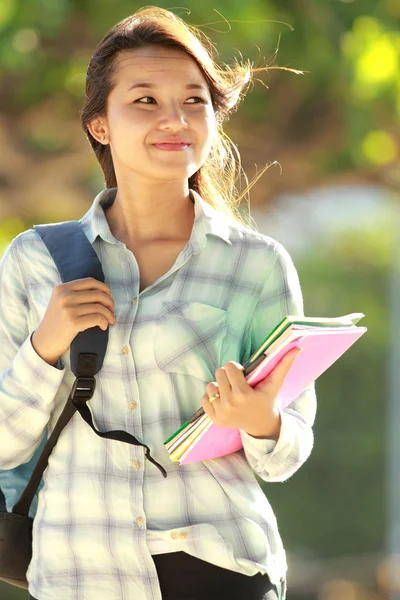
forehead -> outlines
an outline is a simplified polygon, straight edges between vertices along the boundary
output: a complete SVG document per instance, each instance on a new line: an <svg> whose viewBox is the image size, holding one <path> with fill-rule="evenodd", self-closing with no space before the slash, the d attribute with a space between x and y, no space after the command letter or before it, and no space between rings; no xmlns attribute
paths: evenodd
<svg viewBox="0 0 400 600"><path fill-rule="evenodd" d="M152 46L142 48L128 51L119 52L114 65L113 73L116 84L130 83L138 78L142 81L143 77L147 77L146 81L157 83L163 81L173 79L184 82L189 79L191 83L203 83L207 84L202 72L195 60L183 51L178 49Z"/></svg>

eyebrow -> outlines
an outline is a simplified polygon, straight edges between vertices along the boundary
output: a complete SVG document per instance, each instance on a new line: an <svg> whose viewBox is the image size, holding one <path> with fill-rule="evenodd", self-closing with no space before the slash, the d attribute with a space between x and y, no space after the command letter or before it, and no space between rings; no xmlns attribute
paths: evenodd
<svg viewBox="0 0 400 600"><path fill-rule="evenodd" d="M141 82L139 83L133 83L128 89L129 92L133 89L138 88L149 88L151 89L159 87L155 85L147 82ZM200 84L192 83L190 83L185 86L185 89L197 89L207 91L207 89L204 85Z"/></svg>

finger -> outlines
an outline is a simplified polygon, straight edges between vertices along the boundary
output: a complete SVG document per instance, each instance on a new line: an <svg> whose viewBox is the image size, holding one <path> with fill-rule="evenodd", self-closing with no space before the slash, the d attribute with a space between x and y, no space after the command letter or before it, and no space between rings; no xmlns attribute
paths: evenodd
<svg viewBox="0 0 400 600"><path fill-rule="evenodd" d="M219 398L216 409L217 411L219 406L220 407L229 402L231 397L232 391L231 385L227 376L225 369L221 366L215 373L218 386L218 390L220 395L220 400Z"/></svg>
<svg viewBox="0 0 400 600"><path fill-rule="evenodd" d="M216 383L212 382L208 384L207 383L206 390L210 403L212 403L217 399L220 397L218 385Z"/></svg>
<svg viewBox="0 0 400 600"><path fill-rule="evenodd" d="M65 289L71 289L75 291L99 289L112 297L111 290L105 283L98 280L92 277L88 277L86 278L74 280L65 284Z"/></svg>
<svg viewBox="0 0 400 600"><path fill-rule="evenodd" d="M216 392L213 396L209 397L209 400L210 404L213 404L215 401L220 399L220 395L219 392ZM216 406L214 406L214 410L216 410Z"/></svg>
<svg viewBox="0 0 400 600"><path fill-rule="evenodd" d="M210 382L206 387L206 391L209 397L213 396L215 393L219 392L218 384L215 382Z"/></svg>
<svg viewBox="0 0 400 600"><path fill-rule="evenodd" d="M283 382L291 367L298 355L302 352L302 348L298 348L296 347L291 350L282 358L269 375L265 380L268 385L275 386L279 388L282 386Z"/></svg>
<svg viewBox="0 0 400 600"><path fill-rule="evenodd" d="M246 391L249 386L245 378L243 373L244 367L239 363L232 361L230 361L225 364L224 369L233 392L242 392Z"/></svg>
<svg viewBox="0 0 400 600"><path fill-rule="evenodd" d="M213 421L215 420L216 416L215 408L209 399L208 394L206 394L202 397L201 401L202 407L206 415Z"/></svg>

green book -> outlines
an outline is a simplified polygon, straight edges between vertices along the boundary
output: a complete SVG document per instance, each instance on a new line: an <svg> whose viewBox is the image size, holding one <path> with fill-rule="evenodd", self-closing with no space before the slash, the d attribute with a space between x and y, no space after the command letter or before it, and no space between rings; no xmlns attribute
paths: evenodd
<svg viewBox="0 0 400 600"><path fill-rule="evenodd" d="M353 313L342 317L330 318L288 316L283 319L269 334L258 350L250 358L249 363L256 359L260 354L264 353L273 342L287 329L292 326L306 326L329 327L336 327L356 325L365 315L361 313Z"/></svg>

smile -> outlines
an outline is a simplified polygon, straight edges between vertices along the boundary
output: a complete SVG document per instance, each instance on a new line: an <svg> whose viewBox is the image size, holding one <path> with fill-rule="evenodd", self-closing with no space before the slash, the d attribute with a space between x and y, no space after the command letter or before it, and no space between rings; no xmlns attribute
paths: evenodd
<svg viewBox="0 0 400 600"><path fill-rule="evenodd" d="M192 144L184 143L160 143L158 144L153 144L154 147L161 150L172 151L181 151L186 149Z"/></svg>

